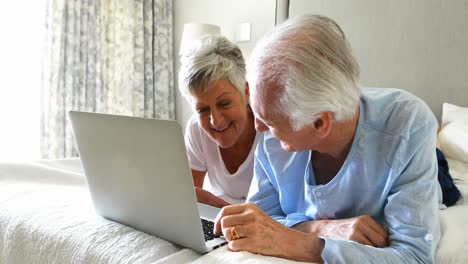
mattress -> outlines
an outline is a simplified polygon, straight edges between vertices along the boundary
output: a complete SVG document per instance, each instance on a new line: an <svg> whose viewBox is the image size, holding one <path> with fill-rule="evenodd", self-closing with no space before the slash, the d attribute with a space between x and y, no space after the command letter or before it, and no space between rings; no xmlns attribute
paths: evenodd
<svg viewBox="0 0 468 264"><path fill-rule="evenodd" d="M0 263L176 263L298 263L289 260L252 254L247 252L231 252L225 246L206 254L201 254L101 217L95 213L79 159L66 159L68 160L41 161L18 163L0 163ZM468 224L468 206L462 201L455 206L440 211L443 235L437 253L436 259L438 263L468 263L468 239L465 229ZM449 159L450 169L457 185L466 198L468 194L468 164Z"/></svg>

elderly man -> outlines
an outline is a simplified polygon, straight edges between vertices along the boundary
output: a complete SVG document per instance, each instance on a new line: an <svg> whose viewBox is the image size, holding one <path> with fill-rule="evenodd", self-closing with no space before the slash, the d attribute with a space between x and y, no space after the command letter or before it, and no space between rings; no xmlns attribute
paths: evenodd
<svg viewBox="0 0 468 264"><path fill-rule="evenodd" d="M434 153L437 122L428 107L417 97L397 89L359 89L359 68L352 54L351 49L340 27L332 20L323 16L303 15L287 21L261 40L253 52L248 71L248 79L251 89L251 105L255 115L256 130L264 133L258 144L256 151L254 178L249 196L250 203L225 207L218 216L215 227L215 234L223 233L229 242L229 248L235 251L244 250L265 255L277 256L295 260L334 263L431 263L440 237L438 214L438 191L436 157Z"/></svg>

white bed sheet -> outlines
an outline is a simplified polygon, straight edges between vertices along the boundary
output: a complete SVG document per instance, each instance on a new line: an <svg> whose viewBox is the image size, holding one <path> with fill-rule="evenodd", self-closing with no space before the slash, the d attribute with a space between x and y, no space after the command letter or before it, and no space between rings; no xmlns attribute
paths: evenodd
<svg viewBox="0 0 468 264"><path fill-rule="evenodd" d="M188 249L184 249L169 242L97 216L91 202L80 162L76 159L0 164L0 263L170 263L298 263L283 259L252 254L247 252L230 252L225 246L205 255L200 254ZM468 236L466 230L468 226L468 205L462 202L441 212L443 236L437 252L436 259L438 263L468 263ZM468 196L468 164L449 160L451 172L464 196Z"/></svg>
<svg viewBox="0 0 468 264"><path fill-rule="evenodd" d="M459 189L464 197L456 205L440 211L442 236L437 251L436 258L436 262L446 264L457 263L468 263L468 205L467 201L468 197L468 164L456 160L448 159L449 167L452 178L453 177L455 184Z"/></svg>
<svg viewBox="0 0 468 264"><path fill-rule="evenodd" d="M230 252L225 246L205 255L180 247L169 242L103 218L95 214L79 159L52 161L41 161L26 163L0 163L0 263L19 263L23 264L34 263L193 263L297 263L289 260L252 254L247 252Z"/></svg>

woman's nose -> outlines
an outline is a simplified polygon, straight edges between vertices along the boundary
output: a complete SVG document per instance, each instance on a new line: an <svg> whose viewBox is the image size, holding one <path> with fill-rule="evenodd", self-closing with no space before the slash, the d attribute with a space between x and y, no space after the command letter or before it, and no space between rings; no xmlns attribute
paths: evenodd
<svg viewBox="0 0 468 264"><path fill-rule="evenodd" d="M210 124L215 128L220 125L224 125L222 123L223 119L223 115L218 111L211 111L210 120Z"/></svg>

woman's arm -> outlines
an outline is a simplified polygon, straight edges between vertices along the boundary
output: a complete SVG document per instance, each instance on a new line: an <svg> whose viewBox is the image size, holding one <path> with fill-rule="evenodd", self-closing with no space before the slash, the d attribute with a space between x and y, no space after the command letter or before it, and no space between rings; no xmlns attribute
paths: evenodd
<svg viewBox="0 0 468 264"><path fill-rule="evenodd" d="M225 206L230 205L231 204L227 202L219 197L216 196L210 192L201 188L197 187L195 187L196 197L197 195L197 201L200 203L206 204L214 207L221 208Z"/></svg>
<svg viewBox="0 0 468 264"><path fill-rule="evenodd" d="M191 170L194 184L194 187L197 187L202 188L203 186L205 175L206 175L206 171L201 171L193 170L193 169Z"/></svg>
<svg viewBox="0 0 468 264"><path fill-rule="evenodd" d="M206 172L201 171L197 171L192 169L192 175L196 194L198 202L220 208L231 204L218 197L208 191L203 189L204 177L205 179Z"/></svg>

